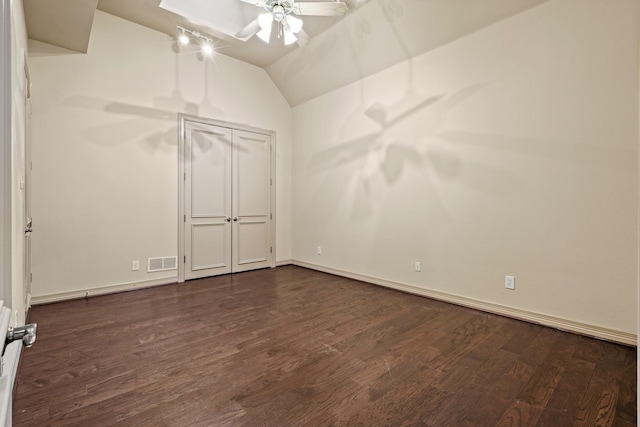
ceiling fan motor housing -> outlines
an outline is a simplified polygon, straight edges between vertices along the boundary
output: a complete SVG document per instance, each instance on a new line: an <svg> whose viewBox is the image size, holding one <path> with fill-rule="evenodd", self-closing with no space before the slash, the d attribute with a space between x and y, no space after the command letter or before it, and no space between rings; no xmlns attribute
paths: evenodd
<svg viewBox="0 0 640 427"><path fill-rule="evenodd" d="M277 5L273 7L272 12L274 19L278 22L282 21L286 15L285 11L283 7L279 5Z"/></svg>
<svg viewBox="0 0 640 427"><path fill-rule="evenodd" d="M268 4L265 8L266 9L271 12L273 16L275 21L280 22L288 15L292 13L292 3L287 1L279 0L274 0Z"/></svg>

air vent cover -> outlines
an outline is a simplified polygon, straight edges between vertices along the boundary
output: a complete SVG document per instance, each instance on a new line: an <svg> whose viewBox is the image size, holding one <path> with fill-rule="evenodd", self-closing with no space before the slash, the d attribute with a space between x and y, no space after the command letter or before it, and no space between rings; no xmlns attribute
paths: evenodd
<svg viewBox="0 0 640 427"><path fill-rule="evenodd" d="M177 256L171 256L170 257L148 258L148 267L147 271L150 272L162 271L169 270L173 270L177 269Z"/></svg>

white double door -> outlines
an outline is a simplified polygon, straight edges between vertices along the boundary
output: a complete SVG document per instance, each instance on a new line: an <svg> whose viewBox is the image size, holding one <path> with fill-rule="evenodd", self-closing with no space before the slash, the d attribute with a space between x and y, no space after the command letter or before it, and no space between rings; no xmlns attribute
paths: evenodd
<svg viewBox="0 0 640 427"><path fill-rule="evenodd" d="M273 251L271 225L272 220L271 135L226 127L195 120L184 120L184 233L184 280L193 279L272 266Z"/></svg>

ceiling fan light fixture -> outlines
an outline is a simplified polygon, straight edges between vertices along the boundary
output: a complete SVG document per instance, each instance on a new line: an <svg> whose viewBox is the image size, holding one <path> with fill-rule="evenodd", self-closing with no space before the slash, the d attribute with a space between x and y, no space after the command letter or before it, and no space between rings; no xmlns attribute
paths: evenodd
<svg viewBox="0 0 640 427"><path fill-rule="evenodd" d="M273 17L270 13L264 13L258 16L258 23L261 29L257 34L258 37L266 43L269 43L272 29Z"/></svg>
<svg viewBox="0 0 640 427"><path fill-rule="evenodd" d="M262 40L266 43L269 43L271 35L271 27L267 28L264 28L259 31L256 35Z"/></svg>
<svg viewBox="0 0 640 427"><path fill-rule="evenodd" d="M272 14L270 13L263 13L258 16L258 23L260 27L261 28L270 30L272 26L273 19L274 19Z"/></svg>
<svg viewBox="0 0 640 427"><path fill-rule="evenodd" d="M346 3L340 0L328 1L317 1L277 0L239 0L264 9L268 13L263 13L246 25L239 31L235 33L235 37L240 40L245 41L255 35L268 43L271 37L273 22L277 23L277 38L285 38L285 44L290 44L296 42L301 46L305 46L309 41L309 35L302 30L303 20L291 15L332 16L341 16L346 14L348 9Z"/></svg>
<svg viewBox="0 0 640 427"><path fill-rule="evenodd" d="M289 45L296 42L297 41L297 37L295 35L291 30L285 30L284 33L284 43L285 45Z"/></svg>
<svg viewBox="0 0 640 427"><path fill-rule="evenodd" d="M285 19L292 33L297 33L301 30L303 25L303 21L300 19L290 15L287 15Z"/></svg>

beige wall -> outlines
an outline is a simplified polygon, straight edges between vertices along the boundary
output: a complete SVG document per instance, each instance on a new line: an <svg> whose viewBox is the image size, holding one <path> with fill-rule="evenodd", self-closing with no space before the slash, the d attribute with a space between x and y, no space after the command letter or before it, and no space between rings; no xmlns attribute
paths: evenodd
<svg viewBox="0 0 640 427"><path fill-rule="evenodd" d="M221 55L210 61L200 61L194 51L175 53L172 39L167 36L98 11L95 16L88 54L65 53L36 43L32 44L30 63L33 83L34 221L34 297L38 297L172 277L178 272L146 273L146 258L177 255L178 192L177 115L180 112L277 131L276 188L277 217L276 260L291 260L291 207L290 203L291 109L263 70ZM140 260L140 271L131 271L131 260Z"/></svg>
<svg viewBox="0 0 640 427"><path fill-rule="evenodd" d="M553 0L294 108L294 229L293 252L296 261L527 311L633 334L637 327L638 205L638 5L636 1L581 2ZM516 276L516 291L504 290L504 275ZM414 261L422 262L422 272L414 272ZM315 254L319 244L324 252Z"/></svg>

